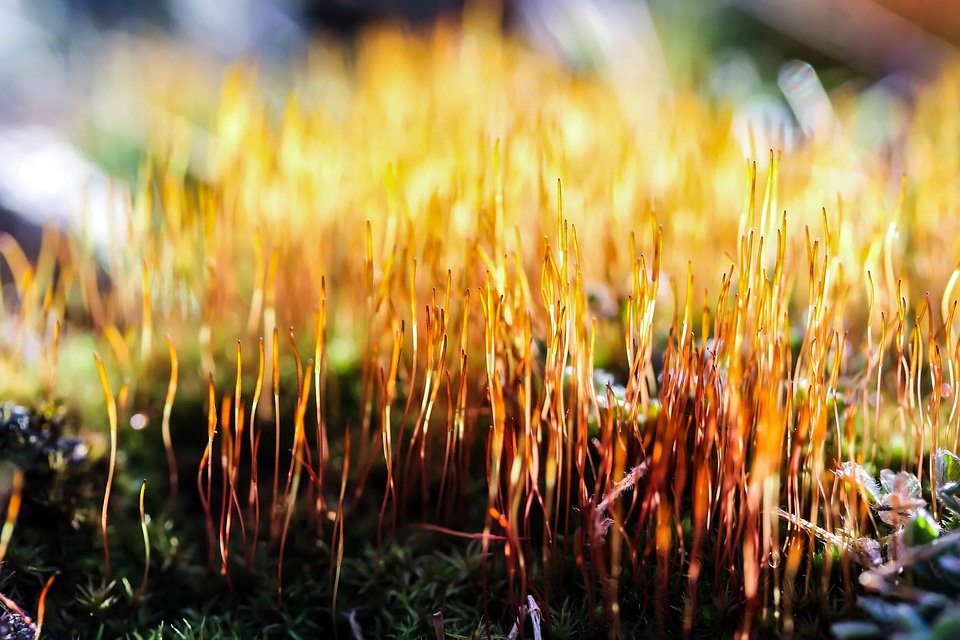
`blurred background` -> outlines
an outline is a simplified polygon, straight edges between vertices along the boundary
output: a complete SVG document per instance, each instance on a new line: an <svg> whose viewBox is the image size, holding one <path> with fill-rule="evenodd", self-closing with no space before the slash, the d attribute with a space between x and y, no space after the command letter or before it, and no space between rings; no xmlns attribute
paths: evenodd
<svg viewBox="0 0 960 640"><path fill-rule="evenodd" d="M108 233L98 212L117 205L108 178L127 180L136 174L145 144L145 121L131 105L143 87L135 86L145 63L169 69L164 80L188 102L214 104L220 88L212 81L229 63L255 59L260 69L281 68L305 56L316 43L343 49L347 60L358 33L367 25L388 21L419 29L442 17L455 19L466 9L462 0L0 0L0 232L10 232L29 248L39 241L39 220L84 226L97 242ZM954 56L960 41L960 0L730 0L706 3L695 0L503 0L497 7L502 29L579 73L600 73L615 82L656 82L732 106L737 130L779 131L778 146L798 145L832 120L832 97L839 92L858 95L858 141L867 152L884 151L894 145L905 127L916 86L933 78L943 61ZM75 219L79 211L89 212L85 222Z"/></svg>

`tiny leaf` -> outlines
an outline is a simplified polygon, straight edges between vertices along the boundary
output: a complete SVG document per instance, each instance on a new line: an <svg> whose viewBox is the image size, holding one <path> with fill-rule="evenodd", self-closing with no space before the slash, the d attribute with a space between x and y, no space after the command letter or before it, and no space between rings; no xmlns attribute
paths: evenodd
<svg viewBox="0 0 960 640"><path fill-rule="evenodd" d="M912 547L930 543L938 537L940 532L939 525L931 514L926 509L920 508L911 520L906 525L904 533L903 541L906 546Z"/></svg>
<svg viewBox="0 0 960 640"><path fill-rule="evenodd" d="M940 487L951 482L956 483L960 482L960 457L945 449L941 448L936 450L934 454L934 472L935 486Z"/></svg>
<svg viewBox="0 0 960 640"><path fill-rule="evenodd" d="M957 497L960 497L960 482L951 481L944 484L937 489L937 495L943 504L954 513L960 515L960 502Z"/></svg>
<svg viewBox="0 0 960 640"><path fill-rule="evenodd" d="M888 494L897 494L903 497L917 497L921 495L921 486L919 480L914 474L903 471L896 473L888 469L883 469L880 474L880 483L884 492Z"/></svg>
<svg viewBox="0 0 960 640"><path fill-rule="evenodd" d="M868 503L871 507L875 507L880 503L881 493L876 481L861 465L851 461L843 463L838 474L852 481L857 487L860 494Z"/></svg>

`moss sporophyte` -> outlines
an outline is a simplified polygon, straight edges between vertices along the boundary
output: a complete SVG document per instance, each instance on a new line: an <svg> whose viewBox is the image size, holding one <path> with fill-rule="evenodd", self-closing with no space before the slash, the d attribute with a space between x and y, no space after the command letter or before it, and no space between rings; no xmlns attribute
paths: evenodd
<svg viewBox="0 0 960 640"><path fill-rule="evenodd" d="M102 638L406 637L797 636L824 634L829 622L853 617L837 633L942 632L956 619L957 601L929 588L929 576L960 585L960 560L949 531L958 520L960 419L956 379L960 345L956 321L960 218L954 216L959 155L946 131L960 126L960 76L949 72L921 93L904 148L902 181L884 158L860 154L841 100L836 136L810 139L789 154L744 149L732 132L730 110L673 87L617 87L589 74L574 75L512 42L466 25L411 35L387 29L365 34L351 62L320 49L298 68L283 99L246 66L225 74L216 104L184 106L191 87L170 82L175 70L147 64L149 94L149 147L106 246L92 245L84 234L48 229L38 256L26 256L8 235L0 247L13 279L3 298L0 391L13 402L2 409L0 487L7 497L2 546L0 635Z"/></svg>

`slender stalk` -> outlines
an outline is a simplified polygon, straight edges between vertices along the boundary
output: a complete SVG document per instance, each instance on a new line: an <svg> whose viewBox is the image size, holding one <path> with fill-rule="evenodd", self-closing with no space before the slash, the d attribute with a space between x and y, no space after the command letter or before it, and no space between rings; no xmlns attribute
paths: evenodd
<svg viewBox="0 0 960 640"><path fill-rule="evenodd" d="M117 458L118 434L118 426L117 407L108 378L99 354L93 354L106 400L110 433L110 456L108 470L108 475L101 512L101 529L104 548L104 558L106 578L110 582L112 575L107 531L108 511L109 501L114 477Z"/></svg>

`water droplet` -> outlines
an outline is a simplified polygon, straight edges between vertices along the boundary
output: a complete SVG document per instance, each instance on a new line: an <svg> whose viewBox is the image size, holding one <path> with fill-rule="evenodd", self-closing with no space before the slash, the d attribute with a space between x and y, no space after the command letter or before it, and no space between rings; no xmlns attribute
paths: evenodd
<svg viewBox="0 0 960 640"><path fill-rule="evenodd" d="M776 569L780 566L781 558L780 552L777 550L773 550L769 552L768 559L768 565L772 568Z"/></svg>

